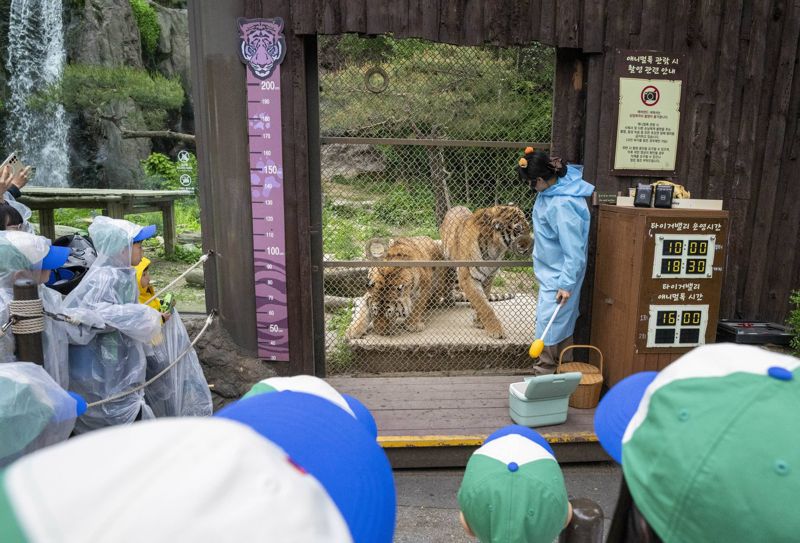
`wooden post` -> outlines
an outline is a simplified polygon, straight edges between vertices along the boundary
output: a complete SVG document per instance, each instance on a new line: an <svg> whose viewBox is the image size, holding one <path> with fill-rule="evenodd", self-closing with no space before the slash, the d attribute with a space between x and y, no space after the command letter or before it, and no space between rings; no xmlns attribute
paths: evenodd
<svg viewBox="0 0 800 543"><path fill-rule="evenodd" d="M109 201L107 209L108 216L114 219L124 219L125 211L124 203L116 202Z"/></svg>
<svg viewBox="0 0 800 543"><path fill-rule="evenodd" d="M165 251L165 255L169 258L174 254L176 241L176 229L174 207L174 201L170 200L160 205L163 219L163 232Z"/></svg>
<svg viewBox="0 0 800 543"><path fill-rule="evenodd" d="M55 231L54 210L50 208L38 210L39 216L39 234L52 240L55 240Z"/></svg>
<svg viewBox="0 0 800 543"><path fill-rule="evenodd" d="M36 318L44 318L40 311L36 316L36 311L25 309L15 309L12 303L11 316L25 317L21 322L12 325L15 342L15 353L18 360L44 365L44 358L42 340L42 328L34 325ZM19 279L14 284L13 291L14 301L26 301L39 300L38 286L32 279ZM28 328L39 331L28 332Z"/></svg>

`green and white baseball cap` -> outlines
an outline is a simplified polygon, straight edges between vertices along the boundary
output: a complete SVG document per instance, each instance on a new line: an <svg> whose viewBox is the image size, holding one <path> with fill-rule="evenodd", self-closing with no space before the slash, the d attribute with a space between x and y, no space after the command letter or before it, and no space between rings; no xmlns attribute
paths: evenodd
<svg viewBox="0 0 800 543"><path fill-rule="evenodd" d="M286 542L353 542L343 517L320 483L296 464L279 447L243 424L220 418L177 418L157 420L95 431L22 458L0 473L0 534L4 543L31 542L176 542L263 541Z"/></svg>
<svg viewBox="0 0 800 543"><path fill-rule="evenodd" d="M729 543L797 541L800 533L800 516L797 512L800 495L800 359L755 347L726 343L695 348L660 372L637 373L616 384L603 398L595 414L595 430L602 446L621 466L635 504L664 543L714 541Z"/></svg>
<svg viewBox="0 0 800 543"><path fill-rule="evenodd" d="M530 428L512 425L501 429L489 436L486 441L470 458L457 497L461 511L466 522L482 543L552 543L565 526L569 516L569 504L562 472L549 445L543 437Z"/></svg>
<svg viewBox="0 0 800 543"><path fill-rule="evenodd" d="M265 379L257 383L244 395L242 399L256 395L266 393L284 391L290 391L311 394L327 400L338 406L361 423L373 438L377 438L377 425L369 409L354 397L340 392L324 380L314 376L304 375L298 375L289 377L274 377Z"/></svg>

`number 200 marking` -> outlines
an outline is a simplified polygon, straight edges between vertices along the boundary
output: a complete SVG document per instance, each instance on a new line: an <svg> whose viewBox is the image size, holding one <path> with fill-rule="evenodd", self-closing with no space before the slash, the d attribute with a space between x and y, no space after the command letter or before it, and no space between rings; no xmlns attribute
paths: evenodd
<svg viewBox="0 0 800 543"><path fill-rule="evenodd" d="M262 81L260 86L261 90L275 90L276 86L274 81Z"/></svg>

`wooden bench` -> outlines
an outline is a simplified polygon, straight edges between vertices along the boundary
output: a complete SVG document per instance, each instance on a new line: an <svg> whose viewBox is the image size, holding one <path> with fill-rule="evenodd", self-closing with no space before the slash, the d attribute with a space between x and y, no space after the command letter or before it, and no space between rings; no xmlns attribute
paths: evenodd
<svg viewBox="0 0 800 543"><path fill-rule="evenodd" d="M42 187L26 187L19 201L39 213L39 232L50 239L55 239L55 229L54 210L66 208L101 209L104 215L114 218L123 218L127 215L148 212L161 212L163 219L163 234L166 254L170 256L175 252L176 230L174 210L174 202L178 199L193 196L193 190L145 190L89 189Z"/></svg>

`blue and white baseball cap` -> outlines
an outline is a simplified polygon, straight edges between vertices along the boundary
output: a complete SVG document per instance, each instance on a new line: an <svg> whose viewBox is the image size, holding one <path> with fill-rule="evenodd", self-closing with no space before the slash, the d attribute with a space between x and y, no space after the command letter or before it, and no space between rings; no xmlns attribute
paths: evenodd
<svg viewBox="0 0 800 543"><path fill-rule="evenodd" d="M655 532L664 542L721 541L728 543L760 541L796 541L800 530L800 515L796 514L800 487L800 359L751 346L726 343L697 347L661 371L637 373L619 382L602 399L595 413L595 431L603 448L620 464L634 502Z"/></svg>
<svg viewBox="0 0 800 543"><path fill-rule="evenodd" d="M512 425L500 429L489 436L483 445L473 453L467 465L457 497L463 518L471 530L482 542L503 543L551 543L568 523L570 508L562 472L547 441L535 431L527 427Z"/></svg>
<svg viewBox="0 0 800 543"><path fill-rule="evenodd" d="M157 231L156 225L148 225L141 228L137 234L133 237L132 242L135 243L141 242L147 239L149 239L155 236Z"/></svg>
<svg viewBox="0 0 800 543"><path fill-rule="evenodd" d="M242 398L247 398L259 394L283 391L291 391L311 394L326 399L339 407L362 423L367 431L375 438L377 438L377 425L370 411L358 400L351 396L341 393L324 380L314 376L306 375L298 375L289 377L273 377L265 379L255 384Z"/></svg>
<svg viewBox="0 0 800 543"><path fill-rule="evenodd" d="M16 543L112 541L116 543L153 543L238 541L348 543L353 541L343 517L321 484L276 445L243 424L223 419L186 417L162 419L102 429L37 452L18 460L0 475L0 538L5 543Z"/></svg>
<svg viewBox="0 0 800 543"><path fill-rule="evenodd" d="M391 467L385 454L374 438L354 416L333 402L312 394L285 390L278 392L259 394L243 399L220 410L215 416L235 420L248 425L265 437L281 447L323 485L345 519L354 543L392 543L396 513L396 494Z"/></svg>
<svg viewBox="0 0 800 543"><path fill-rule="evenodd" d="M70 249L66 247L52 246L48 238L20 231L2 231L0 235L0 273L5 272L35 269L52 270L64 265L69 257Z"/></svg>

